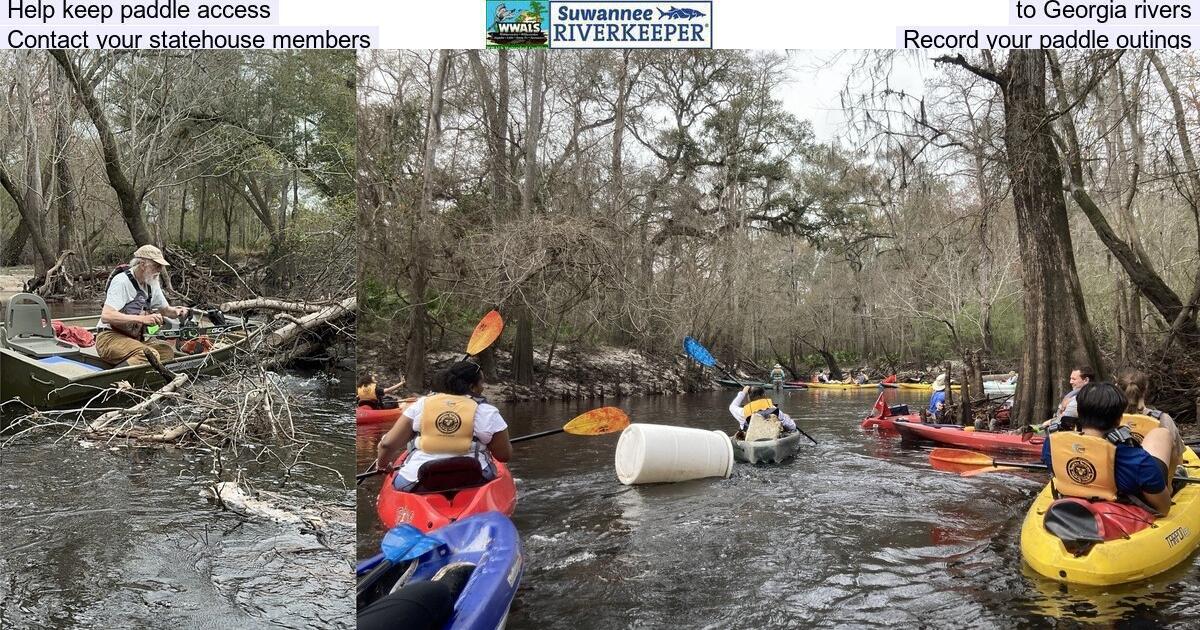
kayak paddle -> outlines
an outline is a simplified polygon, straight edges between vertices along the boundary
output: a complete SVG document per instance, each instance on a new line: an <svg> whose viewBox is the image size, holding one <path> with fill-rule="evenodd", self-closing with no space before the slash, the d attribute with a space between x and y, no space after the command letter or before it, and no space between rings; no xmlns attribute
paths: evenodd
<svg viewBox="0 0 1200 630"><path fill-rule="evenodd" d="M930 454L930 461L934 468L943 471L956 472L962 476L974 476L990 472L1001 472L1019 470L1037 470L1048 471L1048 467L1042 463L1017 462L996 460L985 454L967 450L948 448L933 448ZM1200 483L1200 477L1195 478L1182 476L1174 476L1173 480L1191 483Z"/></svg>
<svg viewBox="0 0 1200 630"><path fill-rule="evenodd" d="M995 472L1002 467L1007 470L1046 470L1046 465L1039 463L1033 463L998 461L988 455L978 452L960 449L939 447L931 450L929 458L931 464L935 469L948 472L953 472L966 476L972 476L983 473L974 471Z"/></svg>
<svg viewBox="0 0 1200 630"><path fill-rule="evenodd" d="M617 407L603 407L588 411L574 418L562 427L555 429L510 439L510 444L565 432L574 435L594 436L606 434L622 430L629 425L629 419L626 413ZM365 479L377 475L393 472L393 466L388 468L371 470L356 475L356 481L360 483Z"/></svg>
<svg viewBox="0 0 1200 630"><path fill-rule="evenodd" d="M720 370L730 379L742 386L744 386L740 380L717 362L708 350L694 338L686 336L683 343L684 350L691 358L702 365L709 367L714 367ZM816 445L817 441L801 429L797 423L796 429Z"/></svg>
<svg viewBox="0 0 1200 630"><path fill-rule="evenodd" d="M491 310L478 322L467 344L466 354L463 358L464 361L486 350L502 333L504 326L504 322L498 310Z"/></svg>
<svg viewBox="0 0 1200 630"><path fill-rule="evenodd" d="M510 444L565 432L574 435L600 435L622 430L629 425L629 419L626 413L617 407L602 407L587 412L576 417L560 428L510 439Z"/></svg>

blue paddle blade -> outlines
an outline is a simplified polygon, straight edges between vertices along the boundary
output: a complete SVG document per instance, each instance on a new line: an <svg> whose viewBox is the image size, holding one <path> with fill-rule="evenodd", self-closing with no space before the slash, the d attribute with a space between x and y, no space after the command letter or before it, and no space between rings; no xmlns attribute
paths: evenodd
<svg viewBox="0 0 1200 630"><path fill-rule="evenodd" d="M405 561L418 557L429 551L446 544L435 538L424 535L416 528L408 524L400 524L388 531L381 544L381 550L386 559L394 563Z"/></svg>
<svg viewBox="0 0 1200 630"><path fill-rule="evenodd" d="M689 336L684 339L683 347L686 353L694 360L703 365L711 367L717 363L708 350L693 338Z"/></svg>

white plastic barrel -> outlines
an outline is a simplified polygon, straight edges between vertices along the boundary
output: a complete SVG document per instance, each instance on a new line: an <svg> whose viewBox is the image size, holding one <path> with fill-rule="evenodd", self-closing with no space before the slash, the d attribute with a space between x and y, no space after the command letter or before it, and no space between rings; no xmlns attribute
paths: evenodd
<svg viewBox="0 0 1200 630"><path fill-rule="evenodd" d="M634 423L623 430L616 447L615 466L619 480L626 485L683 481L708 477L728 477L732 471L734 460L732 443L724 432L665 425Z"/></svg>

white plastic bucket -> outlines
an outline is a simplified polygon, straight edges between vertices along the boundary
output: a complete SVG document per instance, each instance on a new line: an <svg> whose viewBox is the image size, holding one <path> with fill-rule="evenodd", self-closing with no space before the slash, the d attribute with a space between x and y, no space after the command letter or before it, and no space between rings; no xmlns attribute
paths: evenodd
<svg viewBox="0 0 1200 630"><path fill-rule="evenodd" d="M728 477L732 471L734 460L732 443L727 435L720 431L652 424L634 423L623 430L616 447L615 466L619 480L626 485L683 481L708 477Z"/></svg>

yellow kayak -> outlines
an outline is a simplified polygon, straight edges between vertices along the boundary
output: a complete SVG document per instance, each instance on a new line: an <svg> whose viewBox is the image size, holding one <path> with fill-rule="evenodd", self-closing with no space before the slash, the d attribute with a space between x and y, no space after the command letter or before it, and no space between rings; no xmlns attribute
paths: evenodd
<svg viewBox="0 0 1200 630"><path fill-rule="evenodd" d="M1100 586L1132 582L1159 574L1185 561L1200 544L1200 485L1188 483L1174 496L1172 508L1167 516L1154 520L1148 527L1134 519L1114 522L1116 533L1115 538L1096 543L1080 556L1068 551L1062 540L1048 531L1044 525L1046 511L1054 501L1049 484L1036 498L1024 521L1021 532L1021 552L1027 564L1039 574L1061 582ZM1193 471L1200 463L1195 453L1189 447L1184 454L1184 465ZM1137 527L1145 527L1128 534L1123 532ZM1116 507L1123 504L1105 504Z"/></svg>
<svg viewBox="0 0 1200 630"><path fill-rule="evenodd" d="M932 392L932 383L922 383L898 382L899 389ZM954 384L950 386L951 390L956 391L960 391L960 385Z"/></svg>
<svg viewBox="0 0 1200 630"><path fill-rule="evenodd" d="M809 389L853 390L862 389L870 389L878 387L878 383L866 383L862 384L844 383L830 383L810 382L806 384Z"/></svg>

